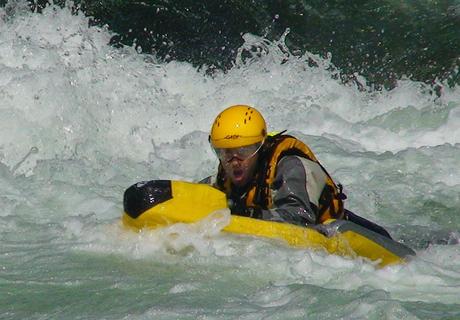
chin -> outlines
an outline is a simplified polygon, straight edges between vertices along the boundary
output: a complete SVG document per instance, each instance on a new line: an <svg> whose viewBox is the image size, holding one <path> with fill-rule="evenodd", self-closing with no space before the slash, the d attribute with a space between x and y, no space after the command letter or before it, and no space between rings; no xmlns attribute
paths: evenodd
<svg viewBox="0 0 460 320"><path fill-rule="evenodd" d="M242 187L246 185L247 185L248 181L248 179L243 179L241 180L233 180L233 183L235 186Z"/></svg>

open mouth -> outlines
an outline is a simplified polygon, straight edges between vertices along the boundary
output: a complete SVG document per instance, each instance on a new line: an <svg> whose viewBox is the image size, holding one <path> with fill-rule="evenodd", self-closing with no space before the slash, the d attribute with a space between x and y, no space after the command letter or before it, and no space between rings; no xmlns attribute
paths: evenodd
<svg viewBox="0 0 460 320"><path fill-rule="evenodd" d="M244 171L241 169L235 169L233 172L234 179L236 180L240 180L242 179L244 175Z"/></svg>

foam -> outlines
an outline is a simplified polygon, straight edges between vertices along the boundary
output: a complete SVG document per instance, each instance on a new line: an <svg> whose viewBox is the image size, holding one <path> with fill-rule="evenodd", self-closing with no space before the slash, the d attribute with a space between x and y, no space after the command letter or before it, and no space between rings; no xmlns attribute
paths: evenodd
<svg viewBox="0 0 460 320"><path fill-rule="evenodd" d="M459 88L443 88L441 97L432 96L424 84L402 79L395 90L378 92L333 80L338 71L329 71L330 61L307 52L303 57L286 56L282 40L273 43L247 34L241 52L259 48L260 55L243 62L242 54L227 73L217 71L211 76L183 62L158 62L154 56L139 55L133 48L114 49L108 45L111 34L105 28L88 27L88 17L72 15L69 8L48 7L43 14L32 14L19 2L14 10L0 8L0 216L5 219L0 236L15 248L17 242L31 252L41 245L52 259L54 254L80 255L90 260L95 256L110 263L133 263L179 265L179 271L187 271L189 267L206 271L222 286L254 298L247 303L230 302L224 307L235 308L248 319L269 315L274 310L281 316L304 317L305 296L316 308L323 306L316 299L318 289L324 297L336 293L339 299L347 292L356 303L340 299L345 317L384 313L396 317L410 317L400 303L392 300L447 304L458 304L458 217L460 178ZM136 181L161 178L168 179L198 180L216 171L217 162L207 142L208 131L214 116L228 104L247 103L258 107L266 117L270 130L287 130L307 142L333 176L344 184L348 196L347 207L388 228L394 237L417 246L418 256L407 265L377 269L368 261L338 257L319 251L297 250L274 241L219 233L229 214L193 226L180 224L155 232L130 233L120 226L123 190ZM196 281L186 279L167 289L176 296L202 289ZM185 315L188 310L163 310L159 307L150 309L143 315ZM324 308L323 317L341 317ZM357 305L361 298L375 291L363 305ZM449 241L449 246L436 245L438 238ZM308 59L313 59L319 67L310 67Z"/></svg>

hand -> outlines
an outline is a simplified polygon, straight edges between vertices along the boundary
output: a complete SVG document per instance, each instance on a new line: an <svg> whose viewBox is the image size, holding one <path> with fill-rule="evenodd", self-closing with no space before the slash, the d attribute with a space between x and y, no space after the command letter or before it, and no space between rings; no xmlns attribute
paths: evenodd
<svg viewBox="0 0 460 320"><path fill-rule="evenodd" d="M249 207L245 206L240 203L236 203L229 199L228 204L232 215L236 215L248 217L257 219L261 219L262 217L262 213L260 208L253 207Z"/></svg>
<svg viewBox="0 0 460 320"><path fill-rule="evenodd" d="M260 208L252 207L248 207L244 209L246 210L245 211L246 215L247 216L251 218L257 219L261 219L262 217L262 212Z"/></svg>

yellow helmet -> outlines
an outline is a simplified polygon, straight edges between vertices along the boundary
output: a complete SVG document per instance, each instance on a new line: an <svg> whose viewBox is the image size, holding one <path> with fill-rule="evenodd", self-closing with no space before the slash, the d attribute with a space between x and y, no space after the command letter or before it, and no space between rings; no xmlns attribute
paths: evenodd
<svg viewBox="0 0 460 320"><path fill-rule="evenodd" d="M241 147L257 143L263 141L267 135L267 130L265 120L258 110L247 105L233 105L221 112L216 118L212 126L209 138L211 145L215 148L232 148Z"/></svg>

